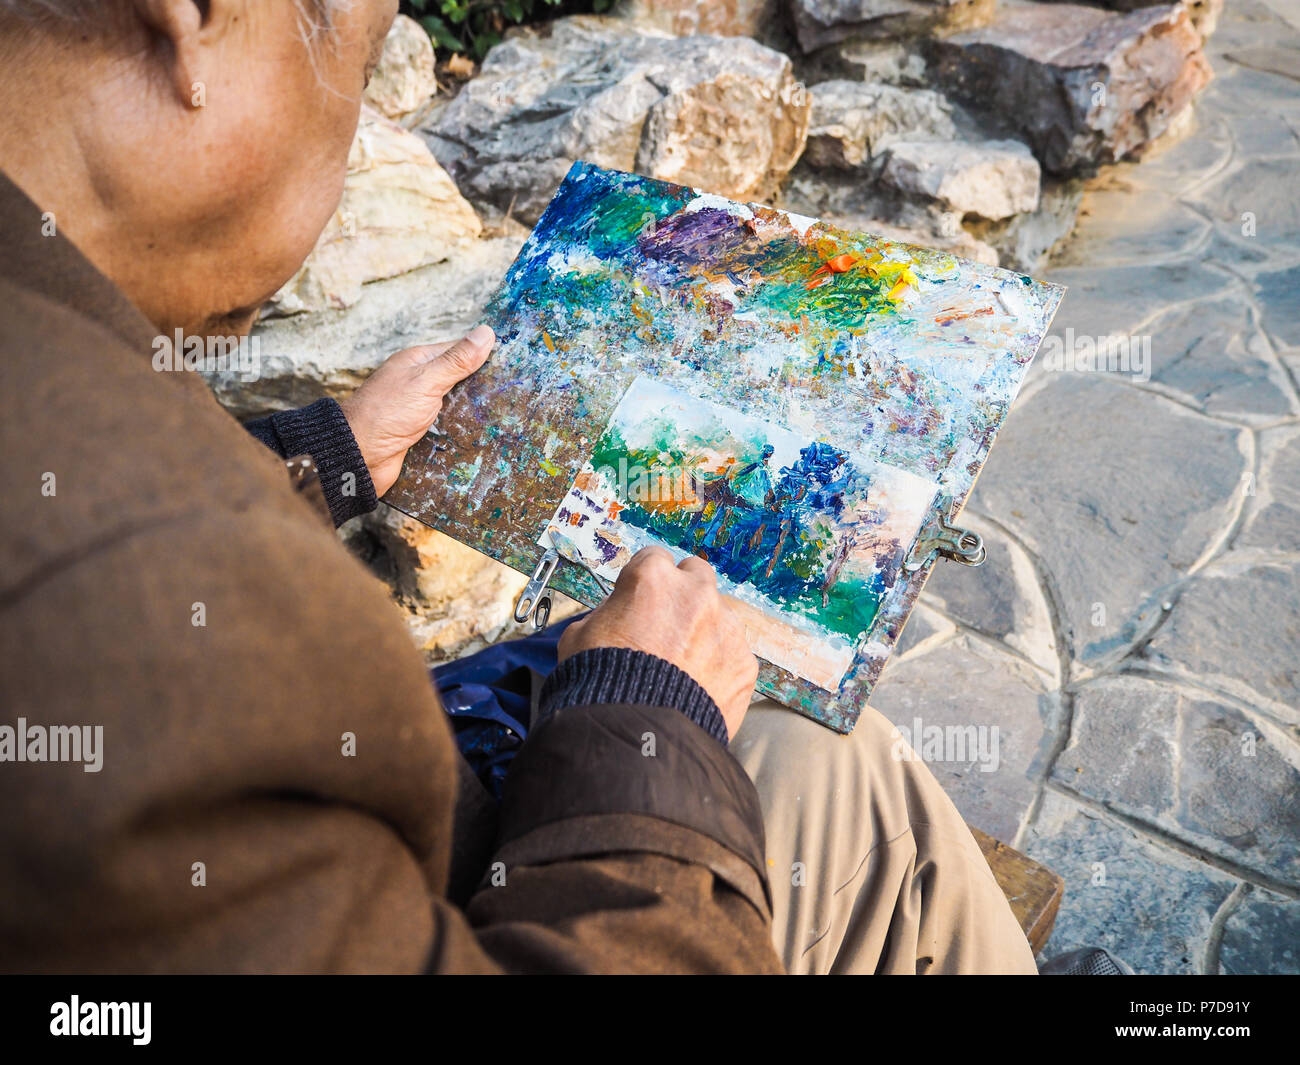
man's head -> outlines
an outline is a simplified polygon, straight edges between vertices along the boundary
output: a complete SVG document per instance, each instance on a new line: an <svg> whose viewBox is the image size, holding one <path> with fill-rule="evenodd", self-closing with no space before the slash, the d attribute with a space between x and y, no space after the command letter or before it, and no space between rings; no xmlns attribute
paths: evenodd
<svg viewBox="0 0 1300 1065"><path fill-rule="evenodd" d="M0 131L0 167L57 221L58 227L165 332L230 333L247 329L259 305L294 273L338 204L363 90L397 10L397 0L0 0L0 108L7 117Z"/></svg>

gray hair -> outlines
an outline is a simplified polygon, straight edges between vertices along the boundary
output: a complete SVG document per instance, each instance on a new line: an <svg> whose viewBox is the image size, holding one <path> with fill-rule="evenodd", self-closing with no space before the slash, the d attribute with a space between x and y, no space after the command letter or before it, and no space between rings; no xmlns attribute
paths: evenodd
<svg viewBox="0 0 1300 1065"><path fill-rule="evenodd" d="M352 0L293 0L297 4L299 25L305 41L313 42L330 28L337 13L351 8Z"/></svg>
<svg viewBox="0 0 1300 1065"><path fill-rule="evenodd" d="M100 0L0 0L0 16L7 15L34 23L49 22L70 22L100 20L114 13L109 10L113 5ZM305 42L313 42L330 28L335 16L341 11L350 8L352 0L293 0L297 7L299 27Z"/></svg>

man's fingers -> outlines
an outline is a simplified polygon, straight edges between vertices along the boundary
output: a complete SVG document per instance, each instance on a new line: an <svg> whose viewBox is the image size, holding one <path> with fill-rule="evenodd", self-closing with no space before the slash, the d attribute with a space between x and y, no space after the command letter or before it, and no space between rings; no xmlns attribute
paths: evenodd
<svg viewBox="0 0 1300 1065"><path fill-rule="evenodd" d="M390 361L401 360L411 366L419 366L431 361L445 352L454 345L457 341L447 341L432 344L420 345L400 351L391 357Z"/></svg>
<svg viewBox="0 0 1300 1065"><path fill-rule="evenodd" d="M659 546L647 546L638 551L619 574L619 582L627 581L630 586L648 575L652 576L656 574L660 576L674 568L673 555L666 549Z"/></svg>
<svg viewBox="0 0 1300 1065"><path fill-rule="evenodd" d="M447 346L427 359L421 367L420 384L428 392L443 396L456 384L477 370L486 360L495 341L495 335L489 326L479 324L466 337ZM431 351L437 346L430 346L427 350Z"/></svg>
<svg viewBox="0 0 1300 1065"><path fill-rule="evenodd" d="M570 655L579 638L580 633L587 622L588 618L582 618L571 623L562 634L557 646L558 657L562 660Z"/></svg>
<svg viewBox="0 0 1300 1065"><path fill-rule="evenodd" d="M712 567L705 561L697 556L692 555L683 559L677 566L680 571L691 575L716 587L716 574Z"/></svg>

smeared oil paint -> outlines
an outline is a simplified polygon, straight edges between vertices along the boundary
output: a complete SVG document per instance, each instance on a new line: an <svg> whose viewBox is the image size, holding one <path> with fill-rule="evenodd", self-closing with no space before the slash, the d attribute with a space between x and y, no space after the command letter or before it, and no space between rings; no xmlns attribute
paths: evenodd
<svg viewBox="0 0 1300 1065"><path fill-rule="evenodd" d="M872 628L881 602L899 577L903 560L929 511L936 491L933 483L909 473L859 459L823 441L811 440L642 377L630 386L540 541L576 550L584 564L603 579L614 580L635 551L652 543L666 547L680 559L692 555L710 562L725 593L751 607L755 627L762 619L771 662L831 692L837 689L857 645Z"/></svg>
<svg viewBox="0 0 1300 1065"><path fill-rule="evenodd" d="M896 466L964 502L1055 310L1063 290L1013 273L758 205L742 205L699 191L579 163L571 171L484 313L501 340L488 365L450 393L440 420L442 450L416 449L387 500L521 571L533 571L539 535L558 511L628 387L642 375L843 453L860 463ZM924 580L925 572L898 577L877 603L869 637L861 642L838 692L830 696L797 670L765 664L759 679L764 692L846 732L868 696ZM560 589L592 603L601 598L587 574L571 566L556 579Z"/></svg>

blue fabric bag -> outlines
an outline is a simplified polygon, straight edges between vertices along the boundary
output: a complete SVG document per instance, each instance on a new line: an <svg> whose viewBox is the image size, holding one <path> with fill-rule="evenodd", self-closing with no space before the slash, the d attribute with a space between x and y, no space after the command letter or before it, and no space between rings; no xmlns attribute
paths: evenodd
<svg viewBox="0 0 1300 1065"><path fill-rule="evenodd" d="M510 764L525 739L531 723L531 705L535 677L547 677L557 666L559 638L577 616L557 623L536 634L490 646L474 654L433 669L432 675L452 724L458 748L484 786L498 799Z"/></svg>

